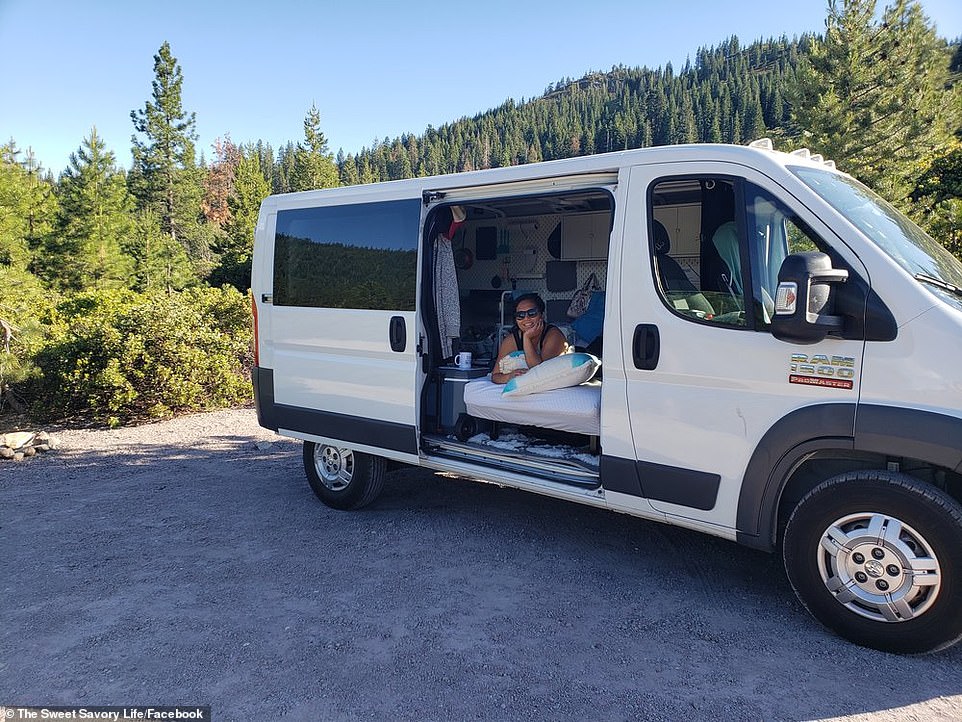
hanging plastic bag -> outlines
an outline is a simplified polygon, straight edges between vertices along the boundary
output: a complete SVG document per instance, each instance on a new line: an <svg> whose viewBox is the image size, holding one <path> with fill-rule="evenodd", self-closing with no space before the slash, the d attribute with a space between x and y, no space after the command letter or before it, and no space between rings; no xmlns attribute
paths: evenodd
<svg viewBox="0 0 962 722"><path fill-rule="evenodd" d="M575 319L583 315L589 306L593 292L602 290L595 273L591 273L580 289L575 292L565 314L570 318Z"/></svg>

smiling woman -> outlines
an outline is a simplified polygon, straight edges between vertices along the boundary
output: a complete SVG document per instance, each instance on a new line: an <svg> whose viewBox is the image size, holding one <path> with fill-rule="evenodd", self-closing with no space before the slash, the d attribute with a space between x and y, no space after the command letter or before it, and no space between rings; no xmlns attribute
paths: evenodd
<svg viewBox="0 0 962 722"><path fill-rule="evenodd" d="M537 293L527 293L518 297L515 303L515 322L510 334L504 338L499 348L498 355L492 375L492 379L495 383L504 384L543 362L569 351L564 334L556 327L545 322L545 303Z"/></svg>

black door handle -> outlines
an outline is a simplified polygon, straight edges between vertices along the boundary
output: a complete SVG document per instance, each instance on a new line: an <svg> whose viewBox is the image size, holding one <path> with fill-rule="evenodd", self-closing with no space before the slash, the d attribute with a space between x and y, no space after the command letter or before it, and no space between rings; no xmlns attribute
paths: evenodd
<svg viewBox="0 0 962 722"><path fill-rule="evenodd" d="M403 352L406 347L406 340L407 336L406 329L406 324L404 318L400 316L395 316L391 318L389 329L389 338L392 351L399 352Z"/></svg>
<svg viewBox="0 0 962 722"><path fill-rule="evenodd" d="M633 362L636 368L642 370L653 370L657 367L660 351L660 338L657 326L650 324L640 324L636 326L633 336L632 345Z"/></svg>

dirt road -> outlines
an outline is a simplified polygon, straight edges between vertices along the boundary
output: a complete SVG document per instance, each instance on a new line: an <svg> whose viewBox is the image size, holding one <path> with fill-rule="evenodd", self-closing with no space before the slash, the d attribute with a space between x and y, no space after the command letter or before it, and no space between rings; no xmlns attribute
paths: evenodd
<svg viewBox="0 0 962 722"><path fill-rule="evenodd" d="M300 446L258 428L250 409L198 415L134 429L62 432L60 451L21 462L0 462L0 704L210 704L217 720L563 720L962 720L962 646L929 657L899 657L851 646L820 627L797 603L775 558L699 534L509 490L409 469L391 473L382 498L363 512L335 512L316 501L303 477Z"/></svg>

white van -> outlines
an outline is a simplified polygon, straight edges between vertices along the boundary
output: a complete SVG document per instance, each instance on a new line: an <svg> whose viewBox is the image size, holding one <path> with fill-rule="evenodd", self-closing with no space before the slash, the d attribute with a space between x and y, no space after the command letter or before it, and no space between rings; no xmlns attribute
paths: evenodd
<svg viewBox="0 0 962 722"><path fill-rule="evenodd" d="M389 464L402 462L699 530L782 555L788 576L801 601L824 624L857 644L902 653L938 650L962 637L962 263L867 188L807 151L780 154L764 141L747 146L697 145L652 148L459 174L274 196L263 201L255 238L252 281L256 333L255 398L260 425L304 441L305 472L319 499L338 509L359 508L376 499ZM575 349L600 359L600 372L585 384L509 398L487 377L501 337L512 331L514 298L531 291L544 299L546 320L563 331ZM575 320L566 315L573 296L591 294L587 312ZM448 239L454 212L466 220Z"/></svg>

